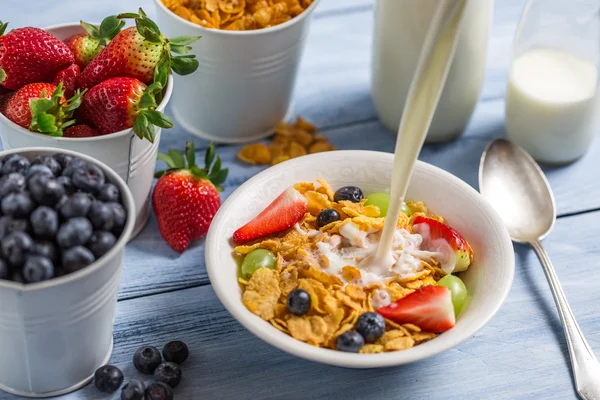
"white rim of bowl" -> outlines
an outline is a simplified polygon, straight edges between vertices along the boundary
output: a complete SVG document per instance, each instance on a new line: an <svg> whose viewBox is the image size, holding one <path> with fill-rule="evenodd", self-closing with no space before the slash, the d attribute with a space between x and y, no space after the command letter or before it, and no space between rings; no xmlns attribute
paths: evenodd
<svg viewBox="0 0 600 400"><path fill-rule="evenodd" d="M0 157L14 154L33 153L33 152L45 155L63 153L75 157L80 158L101 168L107 178L106 181L115 184L120 190L122 202L127 211L127 220L123 231L117 241L109 251L91 264L79 270L69 274L42 282L26 284L14 282L6 280L0 280L0 290L5 289L15 289L22 292L28 292L46 289L52 287L63 285L83 278L88 275L105 266L105 260L115 257L116 252L123 250L129 239L134 228L135 220L135 206L132 194L124 181L109 167L105 164L91 157L81 153L69 150L64 150L55 148L33 147L25 147L0 152Z"/></svg>
<svg viewBox="0 0 600 400"><path fill-rule="evenodd" d="M246 309L237 295L233 298L218 282L224 281L213 269L219 268L208 261L214 254L218 254L218 243L220 238L214 236L215 230L209 229L205 250L205 262L210 281L217 296L229 313L247 329L262 340L277 348L300 358L343 367L369 368L388 367L418 361L446 351L459 345L471 337L490 321L504 303L512 287L515 267L514 252L509 252L503 261L509 276L505 282L497 302L490 311L469 329L459 334L454 342L445 344L441 347L422 347L422 345L402 351L403 360L399 363L397 352L370 354L345 353L340 351L315 347L287 335L270 326L258 324L260 322L267 323ZM454 181L467 192L481 200L485 210L493 219L494 224L503 228L500 232L506 249L512 249L512 242L502 220L485 198L471 186L452 174L428 163L417 161L418 168L430 171L444 179ZM293 163L305 162L311 159L325 158L327 153L317 153L286 161L259 173L237 188L234 192L242 191L260 181L265 172L275 173L293 167ZM394 158L392 153L358 150L341 150L347 158L381 157ZM228 211L233 192L219 209L211 225L216 226ZM243 307L240 312L236 309Z"/></svg>
<svg viewBox="0 0 600 400"><path fill-rule="evenodd" d="M281 24L267 28L238 31L233 31L211 28L206 28L191 22L179 16L170 10L159 0L154 0L158 7L162 9L166 13L170 15L181 23L199 31L209 34L214 34L226 36L257 36L276 32L290 27L304 19L310 16L320 0L313 0L310 6L305 9L302 13Z"/></svg>

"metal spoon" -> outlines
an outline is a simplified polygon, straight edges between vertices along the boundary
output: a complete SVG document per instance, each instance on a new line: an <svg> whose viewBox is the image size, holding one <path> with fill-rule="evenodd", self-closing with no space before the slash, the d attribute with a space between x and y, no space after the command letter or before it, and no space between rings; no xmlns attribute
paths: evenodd
<svg viewBox="0 0 600 400"><path fill-rule="evenodd" d="M479 184L481 194L491 203L505 223L513 241L520 243L528 243L533 247L542 265L554 298L564 330L571 360L576 389L581 398L588 400L600 400L600 365L584 337L569 306L554 269L541 241L551 230L556 219L555 202L550 186L539 166L525 150L505 139L496 139L487 146L482 156L479 171Z"/></svg>

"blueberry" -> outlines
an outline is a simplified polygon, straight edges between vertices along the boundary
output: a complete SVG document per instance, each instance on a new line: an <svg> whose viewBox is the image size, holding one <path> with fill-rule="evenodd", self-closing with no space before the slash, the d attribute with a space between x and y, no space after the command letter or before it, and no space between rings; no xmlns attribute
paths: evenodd
<svg viewBox="0 0 600 400"><path fill-rule="evenodd" d="M98 200L105 202L120 202L120 192L118 188L114 184L110 183L105 183L100 190L97 196Z"/></svg>
<svg viewBox="0 0 600 400"><path fill-rule="evenodd" d="M75 193L69 198L62 203L59 208L60 212L63 217L68 219L78 217L85 217L89 211L93 201L93 198L88 194L80 192Z"/></svg>
<svg viewBox="0 0 600 400"><path fill-rule="evenodd" d="M180 365L187 359L189 355L189 351L187 346L184 342L180 341L169 341L164 347L162 351L163 358L167 361L175 363Z"/></svg>
<svg viewBox="0 0 600 400"><path fill-rule="evenodd" d="M364 312L358 319L355 326L356 331L363 337L366 343L372 343L379 339L383 335L385 331L385 321L383 317L379 314L375 312Z"/></svg>
<svg viewBox="0 0 600 400"><path fill-rule="evenodd" d="M82 246L76 246L64 251L62 255L62 266L66 273L71 273L79 270L89 265L95 261L93 253L88 249Z"/></svg>
<svg viewBox="0 0 600 400"><path fill-rule="evenodd" d="M10 271L8 266L4 260L0 259L0 280L4 280L8 279Z"/></svg>
<svg viewBox="0 0 600 400"><path fill-rule="evenodd" d="M336 340L336 349L340 351L357 353L364 345L364 339L359 333L354 330L350 330L338 336Z"/></svg>
<svg viewBox="0 0 600 400"><path fill-rule="evenodd" d="M350 201L356 203L360 202L364 196L362 191L360 188L353 186L346 186L337 190L334 195L334 201L338 202L344 200Z"/></svg>
<svg viewBox="0 0 600 400"><path fill-rule="evenodd" d="M113 207L105 203L98 201L94 201L87 215L94 228L98 230L111 231L115 224L115 217L113 213Z"/></svg>
<svg viewBox="0 0 600 400"><path fill-rule="evenodd" d="M65 167L63 167L62 175L67 177L72 178L74 172L82 168L87 164L85 161L78 158L72 158L67 162Z"/></svg>
<svg viewBox="0 0 600 400"><path fill-rule="evenodd" d="M24 189L26 185L26 181L24 176L18 173L11 173L4 176L0 179L0 198L3 198L10 193L18 192Z"/></svg>
<svg viewBox="0 0 600 400"><path fill-rule="evenodd" d="M173 400L173 391L169 386L162 382L154 382L146 388L145 396L145 400Z"/></svg>
<svg viewBox="0 0 600 400"><path fill-rule="evenodd" d="M172 388L176 387L180 383L182 376L182 371L180 367L176 364L172 362L164 362L158 366L154 372L154 377L158 382L162 382L168 385Z"/></svg>
<svg viewBox="0 0 600 400"><path fill-rule="evenodd" d="M87 248L90 249L96 258L97 259L107 253L114 245L116 241L116 237L112 233L104 231L95 231L86 245Z"/></svg>
<svg viewBox="0 0 600 400"><path fill-rule="evenodd" d="M131 379L123 388L121 394L121 400L144 400L145 389L145 385L142 381L135 379Z"/></svg>
<svg viewBox="0 0 600 400"><path fill-rule="evenodd" d="M59 252L56 244L51 241L47 240L35 240L34 246L31 254L49 258L55 266L60 262L59 256Z"/></svg>
<svg viewBox="0 0 600 400"><path fill-rule="evenodd" d="M10 156L6 159L2 168L2 174L7 175L14 172L24 174L26 173L30 165L29 159L17 154L15 154Z"/></svg>
<svg viewBox="0 0 600 400"><path fill-rule="evenodd" d="M2 212L6 215L16 218L24 218L28 217L35 208L35 204L28 193L24 192L20 192L18 193L11 193L2 199L1 206Z"/></svg>
<svg viewBox="0 0 600 400"><path fill-rule="evenodd" d="M106 365L97 369L94 375L94 381L95 385L101 392L108 393L113 393L118 390L122 383L124 379L122 371L118 368L114 366L110 365Z"/></svg>
<svg viewBox="0 0 600 400"><path fill-rule="evenodd" d="M133 357L133 363L136 369L142 373L146 374L150 374L154 373L155 369L161 364L162 359L159 351L157 348L150 346L143 346L138 349L135 353Z"/></svg>
<svg viewBox="0 0 600 400"><path fill-rule="evenodd" d="M60 162L51 156L46 155L42 155L37 157L31 162L32 168L36 165L42 165L48 167L51 171L54 176L59 176L62 170L62 166Z"/></svg>
<svg viewBox="0 0 600 400"><path fill-rule="evenodd" d="M88 219L83 217L76 217L69 220L61 225L56 236L56 240L59 246L64 249L86 244L85 243L89 240L92 235L93 231L92 225Z"/></svg>
<svg viewBox="0 0 600 400"><path fill-rule="evenodd" d="M294 315L299 316L303 316L310 310L311 306L311 299L310 295L307 291L300 289L296 289L289 293L287 300L287 307L289 312Z"/></svg>
<svg viewBox="0 0 600 400"><path fill-rule="evenodd" d="M13 232L3 238L0 242L0 247L2 258L14 267L21 267L25 262L27 256L34 246L34 242L28 234L24 232Z"/></svg>
<svg viewBox="0 0 600 400"><path fill-rule="evenodd" d="M113 202L107 203L112 209L114 217L114 228L113 232L118 235L122 232L126 222L127 214L123 206L118 203Z"/></svg>
<svg viewBox="0 0 600 400"><path fill-rule="evenodd" d="M85 163L83 167L74 170L72 177L72 181L74 186L79 189L85 192L92 193L99 191L105 182L105 177L103 172L98 166L89 163Z"/></svg>
<svg viewBox="0 0 600 400"><path fill-rule="evenodd" d="M316 222L319 227L322 227L332 222L338 221L341 218L339 212L334 209L328 208L330 209L325 209L323 210L318 214Z"/></svg>
<svg viewBox="0 0 600 400"><path fill-rule="evenodd" d="M29 169L26 176L27 178L28 179L36 175L43 175L53 179L54 175L52 171L49 167L45 165L38 164L36 165L32 165Z"/></svg>
<svg viewBox="0 0 600 400"><path fill-rule="evenodd" d="M26 232L30 229L29 220L25 219L14 219L8 216L0 217L0 240L10 233L19 231L22 232Z"/></svg>
<svg viewBox="0 0 600 400"><path fill-rule="evenodd" d="M76 190L76 188L74 187L70 178L66 176L59 176L59 177L55 179L62 185L66 194L69 195L73 194Z"/></svg>
<svg viewBox="0 0 600 400"><path fill-rule="evenodd" d="M35 255L31 255L27 257L24 267L23 266L22 275L25 283L30 283L39 282L43 281L48 280L54 277L54 266L52 262L49 258Z"/></svg>
<svg viewBox="0 0 600 400"><path fill-rule="evenodd" d="M65 188L57 180L47 176L39 174L37 174L28 179L27 185L34 200L43 205L53 206L57 204L60 199L65 195Z"/></svg>
<svg viewBox="0 0 600 400"><path fill-rule="evenodd" d="M14 270L12 273L10 280L11 280L17 283L25 283L22 275L20 270Z"/></svg>
<svg viewBox="0 0 600 400"><path fill-rule="evenodd" d="M73 158L73 156L62 153L57 153L51 156L51 157L58 162L63 170L65 169L67 165Z"/></svg>
<svg viewBox="0 0 600 400"><path fill-rule="evenodd" d="M59 222L58 213L52 208L45 206L40 206L31 213L30 218L33 233L36 237L53 239L58 230Z"/></svg>

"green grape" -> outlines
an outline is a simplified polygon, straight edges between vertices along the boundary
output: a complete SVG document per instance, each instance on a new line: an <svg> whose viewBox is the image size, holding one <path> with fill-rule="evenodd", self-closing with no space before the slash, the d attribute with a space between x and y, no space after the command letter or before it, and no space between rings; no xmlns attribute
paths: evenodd
<svg viewBox="0 0 600 400"><path fill-rule="evenodd" d="M452 275L447 275L438 281L437 285L443 286L447 288L451 291L452 300L455 312L455 316L458 316L462 310L466 302L467 298L467 290L464 284L461 279L456 276Z"/></svg>
<svg viewBox="0 0 600 400"><path fill-rule="evenodd" d="M410 217L412 215L412 211L411 210L405 202L403 202L401 207L401 211L406 214L406 215Z"/></svg>
<svg viewBox="0 0 600 400"><path fill-rule="evenodd" d="M244 279L249 280L255 271L263 267L272 269L276 269L276 259L273 253L267 250L263 249L257 249L247 254L242 262L241 269L241 277Z"/></svg>
<svg viewBox="0 0 600 400"><path fill-rule="evenodd" d="M390 197L389 193L382 192L373 193L368 195L365 205L374 205L379 209L381 217L385 217L387 214L390 201Z"/></svg>

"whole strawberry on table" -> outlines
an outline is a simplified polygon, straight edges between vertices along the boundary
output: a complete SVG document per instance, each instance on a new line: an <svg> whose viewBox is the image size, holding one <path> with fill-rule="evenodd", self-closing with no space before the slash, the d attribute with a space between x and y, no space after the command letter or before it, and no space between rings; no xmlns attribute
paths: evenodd
<svg viewBox="0 0 600 400"><path fill-rule="evenodd" d="M0 112L16 124L31 131L56 136L79 138L100 136L132 128L138 137L154 141L156 127L169 128L174 125L167 116L156 110L171 71L184 76L193 72L199 67L195 55L189 54L190 45L200 37L182 36L169 39L164 36L157 25L140 9L138 13L127 13L105 18L99 27L82 21L84 32L67 38L63 41L43 29L32 27L18 28L6 33L7 23L0 22ZM136 25L124 29L126 19L133 19Z"/></svg>

